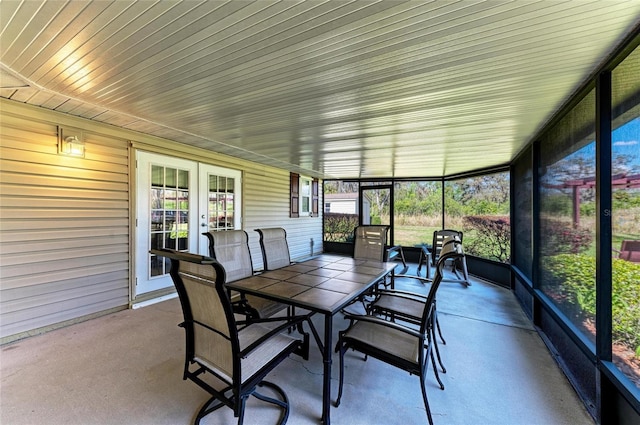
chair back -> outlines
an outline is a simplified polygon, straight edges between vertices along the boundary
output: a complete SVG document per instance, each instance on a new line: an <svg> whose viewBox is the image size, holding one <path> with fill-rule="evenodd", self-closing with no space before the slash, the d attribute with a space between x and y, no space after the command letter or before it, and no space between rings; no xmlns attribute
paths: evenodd
<svg viewBox="0 0 640 425"><path fill-rule="evenodd" d="M463 233L464 232L450 229L446 229L442 230L438 230L434 231L432 245L431 258L433 266L437 263L446 237L458 236L461 244L463 237Z"/></svg>
<svg viewBox="0 0 640 425"><path fill-rule="evenodd" d="M290 254L286 236L286 231L282 228L265 228L261 229L256 229L260 236L260 244L264 262L264 270L273 270L287 266L291 264Z"/></svg>
<svg viewBox="0 0 640 425"><path fill-rule="evenodd" d="M425 305L421 322L421 331L424 335L428 327L430 322L434 304L436 299L436 293L444 276L445 263L450 259L455 260L463 257L464 253L460 239L456 236L447 236L441 249L439 258L435 267L435 275L430 287Z"/></svg>
<svg viewBox="0 0 640 425"><path fill-rule="evenodd" d="M383 225L363 225L355 227L354 231L354 249L353 258L378 261L385 261L385 256L387 236L389 226Z"/></svg>
<svg viewBox="0 0 640 425"><path fill-rule="evenodd" d="M249 277L253 275L253 266L248 241L248 236L245 230L227 230L225 231L212 231L203 233L209 240L209 256L215 259L222 264L226 272L227 282L232 282L244 278Z"/></svg>
<svg viewBox="0 0 640 425"><path fill-rule="evenodd" d="M217 260L204 256L168 250L159 250L151 252L171 259L171 275L182 305L184 320L183 326L186 332L186 363L195 362L204 365L229 384L233 383L240 374L240 364L235 361L240 350L236 325L231 304L224 286L225 278L225 270Z"/></svg>

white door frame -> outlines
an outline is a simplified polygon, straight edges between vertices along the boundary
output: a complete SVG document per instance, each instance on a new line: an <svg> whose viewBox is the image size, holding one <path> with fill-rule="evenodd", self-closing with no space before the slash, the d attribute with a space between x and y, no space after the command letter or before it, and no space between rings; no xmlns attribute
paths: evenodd
<svg viewBox="0 0 640 425"><path fill-rule="evenodd" d="M152 165L189 171L188 188L188 251L208 256L208 238L201 233L208 231L211 220L209 216L209 176L213 175L233 178L233 225L229 224L229 228L242 229L242 172L240 171L184 159L142 151L136 151L136 206L134 264L135 273L132 291L132 304L139 306L141 300L148 300L148 294L172 287L173 283L169 275L151 276L151 270L149 252L151 248L151 202L150 198L151 178L151 169Z"/></svg>

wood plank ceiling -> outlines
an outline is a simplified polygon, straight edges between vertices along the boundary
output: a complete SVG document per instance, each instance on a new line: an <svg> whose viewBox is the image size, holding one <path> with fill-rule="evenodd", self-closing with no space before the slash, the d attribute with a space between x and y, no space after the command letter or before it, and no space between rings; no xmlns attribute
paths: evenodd
<svg viewBox="0 0 640 425"><path fill-rule="evenodd" d="M0 66L2 70L2 97L147 133L195 146L321 178L425 177L449 175L508 163L631 30L640 23L640 1L474 1L182 1L62 1L10 0L0 2Z"/></svg>

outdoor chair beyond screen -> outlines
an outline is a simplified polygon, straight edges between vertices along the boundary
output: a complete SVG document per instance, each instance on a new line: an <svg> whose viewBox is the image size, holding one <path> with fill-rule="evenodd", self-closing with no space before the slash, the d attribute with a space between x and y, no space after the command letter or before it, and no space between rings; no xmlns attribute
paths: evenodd
<svg viewBox="0 0 640 425"><path fill-rule="evenodd" d="M186 330L186 354L183 379L192 381L212 395L197 414L194 424L199 424L202 418L223 406L231 407L239 425L243 423L246 400L251 394L263 401L277 405L281 408L280 424L285 424L289 413L289 399L280 387L264 380L265 376L292 353L308 358L308 335L301 333L297 338L282 331L293 326L302 331L302 323L307 317L283 317L279 326L272 320L267 328L258 322L239 328L234 318L231 304L224 286L225 274L223 266L213 258L163 249L153 250L153 254L171 258L171 275L182 306L184 321L180 326ZM268 387L276 398L257 393L257 387Z"/></svg>
<svg viewBox="0 0 640 425"><path fill-rule="evenodd" d="M379 317L370 315L344 315L351 322L346 330L339 332L338 349L340 357L340 379L338 396L336 402L337 407L340 403L343 392L345 363L344 357L347 350L352 349L359 352L377 359L388 364L419 376L423 399L429 424L433 423L426 391L426 377L429 361L432 363L435 375L441 389L445 388L439 377L432 349L434 319L434 304L437 291L442 280L444 264L447 260L459 258L462 254L461 244L448 244L443 247L439 261L436 265L435 276L424 304L418 329L398 323L391 322ZM368 379L375 378L376 374L368 375Z"/></svg>
<svg viewBox="0 0 640 425"><path fill-rule="evenodd" d="M291 263L290 253L286 237L286 231L282 228L265 228L263 229L254 229L260 234L260 243L264 264L264 270L275 270L290 265Z"/></svg>
<svg viewBox="0 0 640 425"><path fill-rule="evenodd" d="M435 266L437 262L444 243L446 237L450 237L457 236L462 243L463 241L463 233L464 232L450 229L445 229L443 230L438 230L434 231L433 236L431 252L431 265Z"/></svg>
<svg viewBox="0 0 640 425"><path fill-rule="evenodd" d="M463 233L464 232L450 229L446 229L442 230L438 230L434 231L431 252L431 264L435 265L439 259L440 253L446 238L449 237L457 236L462 243L463 241ZM466 287L471 285L468 275L468 270L466 261L466 257L464 257L451 262L452 270L456 276L457 279L447 279L447 281L455 281L464 284ZM462 273L462 277L460 276L460 272Z"/></svg>
<svg viewBox="0 0 640 425"><path fill-rule="evenodd" d="M247 234L244 230L227 230L202 233L209 239L209 255L224 266L226 274L226 283L249 277L255 274L252 263ZM233 291L230 295L235 313L244 315L248 320L269 317L286 308L283 304L250 295L243 296Z"/></svg>

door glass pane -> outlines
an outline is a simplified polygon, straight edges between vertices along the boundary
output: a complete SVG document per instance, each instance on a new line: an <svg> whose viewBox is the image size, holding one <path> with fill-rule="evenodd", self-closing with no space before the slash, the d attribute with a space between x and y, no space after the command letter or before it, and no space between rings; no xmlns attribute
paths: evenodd
<svg viewBox="0 0 640 425"><path fill-rule="evenodd" d="M153 165L152 168L152 172L151 181L152 187L159 187L163 186L164 182L164 168L160 166Z"/></svg>
<svg viewBox="0 0 640 425"><path fill-rule="evenodd" d="M165 184L169 187L176 188L177 186L177 170L175 169L169 168L165 168L165 176L166 182Z"/></svg>
<svg viewBox="0 0 640 425"><path fill-rule="evenodd" d="M189 173L187 170L178 170L178 188L184 189L188 189L188 185Z"/></svg>
<svg viewBox="0 0 640 425"><path fill-rule="evenodd" d="M209 231L230 230L235 228L234 222L235 200L234 187L236 179L229 177L209 174L208 182L209 180L208 196Z"/></svg>
<svg viewBox="0 0 640 425"><path fill-rule="evenodd" d="M188 201L189 193L188 181L189 171L173 168L153 165L150 192L150 226L149 231L151 249L168 248L183 251L188 250L188 213L189 205ZM151 277L164 275L168 273L170 268L170 261L150 255L150 269Z"/></svg>

